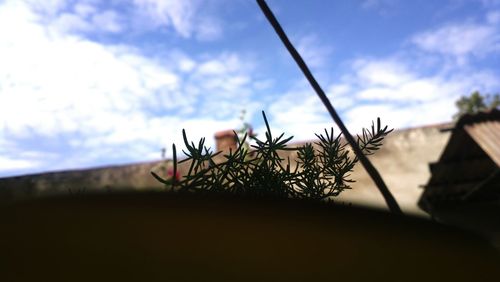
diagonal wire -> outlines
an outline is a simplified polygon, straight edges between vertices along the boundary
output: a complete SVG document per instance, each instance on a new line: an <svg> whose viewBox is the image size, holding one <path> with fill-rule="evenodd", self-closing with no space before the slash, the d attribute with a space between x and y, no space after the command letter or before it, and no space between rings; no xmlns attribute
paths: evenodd
<svg viewBox="0 0 500 282"><path fill-rule="evenodd" d="M398 214L403 214L398 204L375 167L362 152L335 110L324 92L312 74L300 55L296 50L290 41L272 12L264 0L256 0L259 6L264 14L299 67L327 109L333 119L340 129L352 148L355 154L358 158L382 194L391 212Z"/></svg>

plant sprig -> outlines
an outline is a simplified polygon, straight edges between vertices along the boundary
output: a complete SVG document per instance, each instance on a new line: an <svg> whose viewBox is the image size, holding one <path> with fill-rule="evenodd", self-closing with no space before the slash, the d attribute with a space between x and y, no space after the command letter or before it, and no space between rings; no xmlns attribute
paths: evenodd
<svg viewBox="0 0 500 282"><path fill-rule="evenodd" d="M294 136L284 138L284 133L274 138L266 116L263 110L262 114L266 127L265 139L261 140L254 136L245 135L240 139L234 131L237 142L237 148L223 155L223 161L216 161L214 157L224 152L214 153L205 146L205 138L201 138L197 145L193 142L189 142L185 130L182 131L186 151L182 152L188 157L178 163L188 162L190 168L180 181L164 179L155 173L151 172L157 180L176 191L204 193L226 193L251 196L267 196L265 197L323 200L338 196L343 190L350 189L348 184L354 182L349 176L359 159L350 156L345 144L341 139L341 134L335 136L333 128L328 132L325 128L325 134L316 135L319 141L313 144L307 143L302 146L290 148L286 145ZM382 146L382 140L393 130L387 130L387 126L382 127L378 117L376 125L372 122L371 130L363 129L357 140L358 145L365 155L371 155ZM279 154L283 151L297 151L296 166L293 170L289 156L286 161ZM245 145L247 138L254 139L253 152ZM173 147L174 171L177 171L177 163L176 148L174 143Z"/></svg>

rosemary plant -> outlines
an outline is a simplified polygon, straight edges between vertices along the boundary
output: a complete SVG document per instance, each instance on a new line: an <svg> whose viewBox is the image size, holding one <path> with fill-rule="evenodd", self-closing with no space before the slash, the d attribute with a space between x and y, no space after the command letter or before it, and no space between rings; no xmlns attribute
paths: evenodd
<svg viewBox="0 0 500 282"><path fill-rule="evenodd" d="M223 152L214 153L205 146L205 138L200 139L197 145L193 142L188 141L185 130L183 130L183 137L187 151L182 152L188 157L178 163L189 162L188 172L178 182L175 178L169 179L163 179L152 171L152 175L170 189L177 191L204 193L225 193L249 196L322 200L337 196L344 190L350 188L348 184L354 182L349 176L354 166L358 162L358 158L350 156L345 143L341 142L341 134L334 136L333 128L328 132L325 128L325 134L316 135L319 141L312 144L307 142L304 146L290 148L286 145L294 136L285 138L283 133L277 137L273 137L266 115L262 112L263 117L266 127L265 139L261 140L254 136L249 137L255 141L256 145L252 145L252 153L246 145L247 133L241 138L234 132L238 145L236 149L222 156L222 161L216 161L215 157ZM363 129L362 134L357 136L357 142L364 155L371 155L382 146L382 142L385 136L391 132L386 126L382 128L378 118L376 125L372 123L371 130ZM279 156L281 151L297 151L297 156L293 170L290 158L284 159ZM173 144L174 176L177 169L177 160L175 143Z"/></svg>

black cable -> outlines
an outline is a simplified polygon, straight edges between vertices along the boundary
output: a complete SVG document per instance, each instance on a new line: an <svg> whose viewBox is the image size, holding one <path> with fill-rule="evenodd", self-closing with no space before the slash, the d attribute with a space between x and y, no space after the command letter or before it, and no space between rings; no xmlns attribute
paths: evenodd
<svg viewBox="0 0 500 282"><path fill-rule="evenodd" d="M382 194L391 212L398 214L402 214L400 207L391 193L377 170L364 154L363 154L356 142L347 129L322 89L312 74L300 55L296 50L290 41L272 12L264 0L256 0L259 6L266 17L297 64L327 109L333 119L340 129L352 148L354 152Z"/></svg>

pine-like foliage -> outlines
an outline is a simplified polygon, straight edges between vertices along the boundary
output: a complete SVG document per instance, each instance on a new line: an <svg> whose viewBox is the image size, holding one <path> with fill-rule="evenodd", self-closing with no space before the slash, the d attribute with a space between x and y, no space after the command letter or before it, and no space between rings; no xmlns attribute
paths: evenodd
<svg viewBox="0 0 500 282"><path fill-rule="evenodd" d="M290 148L286 145L293 137L284 138L284 132L277 137L273 137L266 115L262 112L267 131L265 135L265 140L260 140L254 136L249 137L257 144L250 146L254 149L249 153L248 146L244 146L247 138L246 133L241 140L235 132L238 144L237 149L223 156L223 162L216 162L213 158L223 152L214 153L205 146L205 137L196 144L188 141L185 131L183 129L183 137L187 151L183 151L187 158L178 163L189 162L189 171L179 180L173 179L163 179L155 173L151 172L156 179L175 191L189 191L201 193L226 193L249 196L260 196L280 198L288 198L322 200L337 196L345 189L349 189L349 183L355 182L348 177L358 159L350 156L345 144L341 142L341 135L334 136L333 128L328 132L325 128L325 135L316 135L319 140L315 145L308 143L300 147ZM357 136L357 143L365 155L370 155L379 149L385 136L392 131L381 127L379 118L376 125L372 123L371 130L363 129L362 134ZM297 151L296 167L291 170L292 164L289 158L285 160L280 157L279 151ZM174 176L177 169L176 147L174 143L173 147L174 161Z"/></svg>

